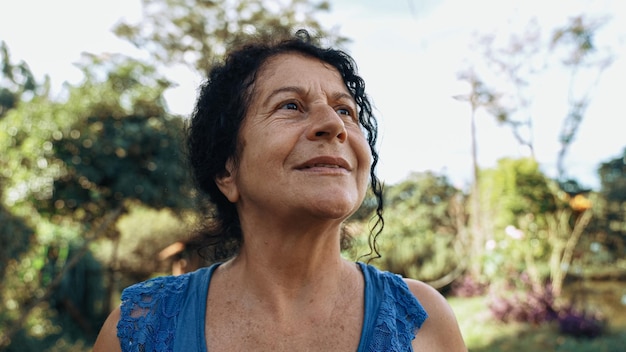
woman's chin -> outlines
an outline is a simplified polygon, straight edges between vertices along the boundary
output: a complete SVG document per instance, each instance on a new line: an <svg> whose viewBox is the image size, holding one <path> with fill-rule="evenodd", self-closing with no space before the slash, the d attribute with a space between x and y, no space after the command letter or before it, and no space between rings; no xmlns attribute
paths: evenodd
<svg viewBox="0 0 626 352"><path fill-rule="evenodd" d="M316 204L312 209L313 213L317 215L317 217L322 218L337 220L344 220L354 213L359 206L355 206L355 202L349 201L351 202L345 201L347 202L325 202L320 204Z"/></svg>

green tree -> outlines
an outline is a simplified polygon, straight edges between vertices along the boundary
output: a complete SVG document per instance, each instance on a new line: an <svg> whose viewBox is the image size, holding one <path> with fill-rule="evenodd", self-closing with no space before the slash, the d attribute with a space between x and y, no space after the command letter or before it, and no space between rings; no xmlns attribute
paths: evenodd
<svg viewBox="0 0 626 352"><path fill-rule="evenodd" d="M299 28L307 28L317 35L335 43L345 43L346 39L338 35L335 30L329 31L322 28L315 18L317 13L331 10L328 1L293 0L285 1L250 0L232 2L223 0L215 1L191 0L143 0L144 18L137 24L122 22L113 29L118 36L128 40L139 48L148 50L157 62L167 64L182 63L202 74L206 74L214 62L220 59L230 46L235 45L250 37L266 37L274 35L291 35Z"/></svg>
<svg viewBox="0 0 626 352"><path fill-rule="evenodd" d="M0 64L2 68L0 75L0 121L8 114L10 110L18 108L19 102L29 94L35 94L41 86L35 79L27 64L23 62L16 64L12 62L9 49L5 42L0 42ZM0 202L0 277L4 277L6 268L9 262L18 258L20 254L26 251L33 234L32 228L23 220L15 215L5 206L4 202ZM4 189L13 176L12 168L7 155L11 152L8 148L10 143L17 132L16 128L2 128L0 132L0 199L4 199Z"/></svg>
<svg viewBox="0 0 626 352"><path fill-rule="evenodd" d="M13 63L10 56L10 52L8 47L3 40L0 44L0 64L1 68L0 75L0 118L6 115L9 110L15 108L20 101L26 99L28 95L32 96L37 90L43 87L36 82L33 74L28 66L25 62Z"/></svg>
<svg viewBox="0 0 626 352"><path fill-rule="evenodd" d="M602 217L603 221L602 227L604 232L608 234L608 242L613 252L615 252L617 257L623 257L626 250L626 149L624 149L622 155L602 163L598 170L601 182L601 194L603 201Z"/></svg>
<svg viewBox="0 0 626 352"><path fill-rule="evenodd" d="M560 295L562 286L571 265L574 251L592 217L589 201L574 203L570 195L562 190L557 182L546 177L541 171L537 162L531 158L513 159L506 158L501 160L496 168L482 171L480 188L482 193L484 222L489 235L488 246L489 250L482 259L485 269L484 271L492 283L503 279L520 278L524 273L528 275L534 290L543 290L544 284L549 280L552 285L552 293L556 296Z"/></svg>
<svg viewBox="0 0 626 352"><path fill-rule="evenodd" d="M9 262L18 258L19 258L20 254L26 251L33 235L33 230L21 219L15 216L2 204L0 204L0 224L2 224L0 230L0 277L4 277L6 268ZM0 291L2 291L3 284L0 282Z"/></svg>
<svg viewBox="0 0 626 352"><path fill-rule="evenodd" d="M123 207L125 201L134 200L154 208L186 209L192 207L191 194L193 190L184 162L183 137L183 119L167 114L163 93L171 84L165 79L157 75L154 68L120 56L96 57L92 55L83 67L86 79L80 86L70 88L67 105L82 105L76 122L64 129L53 145L54 156L64 167L54 179L54 191L50 198L45 200L44 208L56 214L71 213L77 219L89 221L103 216L107 210ZM103 72L107 73L103 78L97 77Z"/></svg>
<svg viewBox="0 0 626 352"><path fill-rule="evenodd" d="M540 260L547 264L549 252L546 229L548 221L545 217L557 210L556 200L550 188L550 181L541 171L537 162L533 158L511 159L500 159L496 168L483 170L479 187L481 195L483 213L481 214L487 235L487 246L489 250L479 259L484 265L484 272L491 281L504 277L516 277L522 272L530 270L536 283L542 282L542 278L534 263Z"/></svg>
<svg viewBox="0 0 626 352"><path fill-rule="evenodd" d="M27 231L14 231L17 227L8 222L1 222L2 238L15 243L20 242L22 246L14 250L6 262L5 272L0 291L0 347L10 350L41 350L57 341L68 341L61 336L80 330L62 322L68 311L55 303L64 301L56 294L63 278L71 280L70 276L60 275L64 270L65 254L80 241L80 232L75 224L66 222L52 223L49 217L40 214L35 204L44 200L52 194L52 181L60 166L54 162L52 142L62 127L72 123L73 118L60 104L51 100L46 96L37 95L29 99L28 104L20 102L0 121L0 170L2 181L2 208L6 210L8 218L20 222ZM82 261L74 265L76 269L84 268L88 261ZM83 295L87 291L72 291Z"/></svg>
<svg viewBox="0 0 626 352"><path fill-rule="evenodd" d="M3 80L2 86L13 88L9 107L0 123L0 157L3 203L13 219L24 220L24 227L34 231L28 250L9 262L5 270L12 280L3 280L0 303L5 314L0 315L0 347L21 350L41 350L50 345L50 350L79 350L89 345L90 335L85 320L97 327L108 312L122 270L132 270L140 265L119 260L121 255L147 256L143 260L155 261L154 254L130 250L127 244L134 248L141 247L136 237L123 235L137 229L137 221L116 221L134 217L138 219L175 219L162 222L164 228L177 228L178 235L183 226L173 226L179 216L192 206L194 191L190 184L179 145L184 121L179 117L169 115L162 93L172 85L151 66L116 55L85 55L81 64L86 79L79 85L66 87L63 101L52 101L45 90L24 94L14 88L19 80ZM115 32L151 53L156 64L182 62L202 74L232 45L249 35L266 35L271 32L285 33L293 28L305 27L317 34L326 34L314 19L315 11L328 11L328 3L311 4L301 0L273 3L257 1L232 2L170 1L144 1L145 20L136 25L120 23ZM107 277L100 281L104 286L104 297L96 298L91 293L103 290L94 280L88 282L84 275L103 263L107 267ZM110 253L108 261L95 263L92 253ZM87 342L78 340L71 331L81 331ZM158 242L169 236L174 240L177 234L161 233ZM152 208L159 212L148 215L138 210ZM65 290L67 281L76 289L70 294ZM337 36L329 35L330 40L341 41ZM82 295L91 299L80 301L77 297ZM146 277L133 277L130 281Z"/></svg>
<svg viewBox="0 0 626 352"><path fill-rule="evenodd" d="M470 86L470 92L466 95L461 95L455 96L455 100L466 101L470 104L470 122L472 169L472 175L471 196L469 199L469 226L471 230L467 232L460 226L460 231L469 233L468 240L468 245L473 256L482 257L484 253L486 238L486 234L481 221L481 202L479 189L480 171L480 166L478 162L478 143L477 136L476 119L479 109L485 109L492 114L498 116L500 108L497 103L499 98L485 84L477 75L473 69L469 68L459 73L458 78L467 82ZM478 279L482 274L482 266L479 261L469 262L470 275Z"/></svg>
<svg viewBox="0 0 626 352"><path fill-rule="evenodd" d="M485 203L477 185L482 183L476 155L479 143L476 139L475 120L477 111L482 107L501 124L510 128L517 142L528 150L531 158L535 158L533 130L535 114L533 106L537 97L534 91L541 82L542 77L551 69L566 70L569 74L569 80L564 88L567 92L568 110L558 137L561 144L557 157L557 170L563 184L567 183L564 161L568 148L572 144L590 101L592 93L602 74L611 62L611 54L597 45L594 38L607 19L591 20L582 15L571 19L563 25L553 29L547 35L536 20L530 21L523 33L514 33L503 39L499 32L479 37L477 48L486 60L483 65L477 63L459 73L459 78L469 83L471 91L466 95L455 98L468 102L471 106L472 138L472 155L474 170L474 180L470 197L470 246L474 255L479 258L483 257L490 225L482 221L489 221L490 217L487 210L480 208ZM478 262L470 264L474 276L480 276L482 265ZM581 82L580 77L593 76L594 80ZM552 90L558 95L559 89ZM549 99L561 98L557 96Z"/></svg>
<svg viewBox="0 0 626 352"><path fill-rule="evenodd" d="M464 214L456 214L454 203L458 201L459 191L452 186L445 176L436 175L430 172L414 173L405 180L385 190L385 226L383 234L379 237L378 248L382 257L371 262L379 267L409 277L428 281L439 287L448 284L462 272L463 266L458 250L459 245L457 216L464 217ZM365 233L358 235L358 254L368 253ZM363 225L359 228L367 227Z"/></svg>
<svg viewBox="0 0 626 352"><path fill-rule="evenodd" d="M158 75L152 67L120 56L99 57L86 56L82 65L86 80L79 86L68 86L68 99L63 102L54 102L44 97L38 97L10 111L2 121L3 143L2 163L9 166L10 180L5 186L5 202L13 213L27 218L37 232L27 251L9 268L15 279L2 293L12 313L3 324L0 344L5 345L11 340L24 341L20 336L30 336L43 342L63 336L70 341L82 336L92 340L103 319L110 310L111 299L114 294L116 272L108 270L106 280L93 280L99 276L87 272L102 272L90 253L90 247L104 241L119 247L119 233L113 224L134 202L158 209L167 207L178 211L192 207L192 187L183 161L181 143L183 120L167 113L162 95L170 84ZM72 321L75 329L71 329L66 321ZM68 281L74 289L66 290ZM106 292L100 297L94 292ZM19 280L25 276L33 279ZM116 267L114 262L105 264Z"/></svg>

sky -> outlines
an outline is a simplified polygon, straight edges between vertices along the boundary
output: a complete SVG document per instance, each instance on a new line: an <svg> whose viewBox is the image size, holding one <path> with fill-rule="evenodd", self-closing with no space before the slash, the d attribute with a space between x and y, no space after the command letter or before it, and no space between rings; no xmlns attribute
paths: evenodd
<svg viewBox="0 0 626 352"><path fill-rule="evenodd" d="M568 18L582 14L590 16L611 14L611 19L598 36L598 44L607 46L614 55L614 62L601 76L578 134L567 155L565 165L568 175L586 186L597 189L599 182L596 171L600 163L619 157L626 146L626 109L621 87L626 74L626 11L620 0L416 0L331 0L331 12L318 17L326 29L334 27L351 41L345 48L355 59L380 122L380 162L377 175L387 184L398 183L413 172L430 171L445 174L458 188L468 188L472 176L470 118L470 106L453 97L469 93L469 85L458 78L458 73L470 63L481 61L475 47L476 37L494 33L505 39L511 33L520 33L530 19L535 19L546 30L565 24ZM111 33L111 29L121 18L134 23L141 18L140 0L1 0L0 5L0 40L7 42L13 61L25 60L37 76L50 75L54 89L62 87L63 82L78 84L83 76L73 63L79 61L81 53L126 53L137 57L144 54ZM556 177L555 165L559 148L558 135L566 110L567 75L562 72L548 73L540 85L534 88L532 109L535 156L548 176ZM510 130L497 124L493 117L479 111L477 116L478 162L481 167L493 167L501 157L526 157L527 151L519 147ZM203 78L181 68L172 68L165 73L179 83L178 87L167 92L166 97L171 111L187 116L192 110L197 87Z"/></svg>

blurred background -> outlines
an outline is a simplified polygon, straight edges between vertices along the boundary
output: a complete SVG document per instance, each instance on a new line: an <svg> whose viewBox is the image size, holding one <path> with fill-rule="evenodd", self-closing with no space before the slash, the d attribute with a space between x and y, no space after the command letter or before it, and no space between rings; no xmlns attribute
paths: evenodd
<svg viewBox="0 0 626 352"><path fill-rule="evenodd" d="M626 110L620 88L626 75L626 9L616 0L495 1L429 0L362 1L266 0L94 0L2 1L0 11L0 351L90 351L99 328L126 286L157 275L178 274L211 264L198 257L190 237L203 218L202 202L188 176L181 146L183 128L205 74L231 45L249 36L307 28L326 44L342 48L355 58L375 108L381 130L379 175L386 185L386 226L378 240L382 258L370 262L380 268L428 282L446 295L458 317L466 342L472 351L540 350L561 351L622 351L626 341ZM374 201L369 198L347 224L356 243L344 256L365 261Z"/></svg>

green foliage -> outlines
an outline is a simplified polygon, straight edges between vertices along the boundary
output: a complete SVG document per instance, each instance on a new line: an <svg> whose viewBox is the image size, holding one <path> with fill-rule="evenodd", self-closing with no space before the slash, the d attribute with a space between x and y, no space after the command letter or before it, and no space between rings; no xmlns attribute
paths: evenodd
<svg viewBox="0 0 626 352"><path fill-rule="evenodd" d="M483 172L480 182L483 228L487 233L487 251L482 259L485 274L493 286L504 286L526 291L529 287L538 291L547 281L551 281L551 292L555 297L559 297L566 276L572 263L579 241L587 234L586 230L595 212L590 209L595 202L595 194L585 196L580 194L575 197L562 190L557 182L548 179L541 172L533 159L502 159L497 168ZM523 283L522 277L527 277L530 284Z"/></svg>
<svg viewBox="0 0 626 352"><path fill-rule="evenodd" d="M149 117L137 116L127 116L119 119L111 118L90 117L72 130L77 132L55 143L56 156L68 167L64 174L55 180L54 187L55 191L51 200L57 213L72 212L81 209L97 217L109 209L119 207L124 200L135 199L156 208L189 206L190 183L184 170L181 142L182 121L177 118L170 118L162 116Z"/></svg>
<svg viewBox="0 0 626 352"><path fill-rule="evenodd" d="M266 38L275 35L294 35L295 29L304 28L310 29L315 33L337 43L345 42L345 39L322 29L315 17L316 13L330 10L330 4L326 1L317 2L306 0L274 1L250 0L232 2L224 0L214 1L190 0L143 0L144 17L138 24L120 23L114 30L118 36L128 40L139 48L148 50L157 62L168 64L183 63L203 74L207 72L215 61L220 59L229 47L252 37Z"/></svg>
<svg viewBox="0 0 626 352"><path fill-rule="evenodd" d="M553 212L557 206L555 198L549 186L550 180L546 178L540 170L537 162L530 158L515 159L505 158L499 161L496 168L483 170L480 176L479 188L481 193L481 209L484 213L483 217L488 217L492 225L489 230L493 233L504 233L504 229L510 225L518 227L524 224L519 222L526 216L533 216L532 221L540 225L545 225L545 219L541 219L541 214Z"/></svg>
<svg viewBox="0 0 626 352"><path fill-rule="evenodd" d="M74 122L59 131L51 142L54 161L61 168L53 179L54 192L40 204L48 212L56 214L74 214L77 219L97 219L110 209L118 208L126 201L133 199L156 208L170 207L183 208L191 206L191 183L185 167L182 145L183 120L166 114L162 94L168 85L167 81L156 75L153 68L132 60L122 60L112 67L107 67L112 60L103 61L93 57L93 62L85 67L86 82L80 86L71 88L67 107L76 109ZM107 73L103 79L98 77L103 71Z"/></svg>
<svg viewBox="0 0 626 352"><path fill-rule="evenodd" d="M72 269L66 270L68 263L74 256L74 252L81 244L79 228L70 224L57 225L40 220L36 233L27 244L28 249L15 258L7 262L6 274L0 288L0 341L10 331L16 327L23 326L12 339L8 350L31 351L44 350L57 343L74 345L76 340L92 340L95 336L95 331L102 322L102 281L100 264L87 253ZM65 274L52 291L48 290L63 270Z"/></svg>
<svg viewBox="0 0 626 352"><path fill-rule="evenodd" d="M626 202L626 149L623 150L623 155L603 163L598 170L601 181L602 194L607 201L612 202Z"/></svg>
<svg viewBox="0 0 626 352"><path fill-rule="evenodd" d="M50 100L44 96L33 98L28 104L22 104L10 111L0 122L0 164L0 176L3 180L3 191L4 201L13 213L36 222L38 214L33 204L51 197L52 193L52 181L59 173L63 166L54 157L52 142L62 134L62 129L72 123L76 117L69 111L65 110L61 104Z"/></svg>
<svg viewBox="0 0 626 352"><path fill-rule="evenodd" d="M5 115L0 121L0 193L2 200L0 207L0 231L2 246L0 250L3 278L0 287L0 348L6 347L6 337L14 341L9 349L24 351L45 349L59 339L60 333L67 325L56 319L64 316L55 305L45 300L49 293L46 288L53 280L53 276L62 269L64 260L53 260L54 252L63 255L80 234L72 224L52 225L45 217L41 217L33 203L50 197L52 190L52 179L60 169L54 162L51 142L63 126L69 125L74 120L62 105L49 99L47 88L42 90L36 85L26 64L13 65L8 58L8 51L3 46L3 87L10 90L16 100L10 109L4 109ZM73 291L77 294L84 294L84 291Z"/></svg>
<svg viewBox="0 0 626 352"><path fill-rule="evenodd" d="M611 248L616 251L617 255L623 257L626 252L626 148L621 156L617 157L601 164L598 171L601 181L601 193L603 200L601 215L602 222L601 227L608 235L608 241Z"/></svg>
<svg viewBox="0 0 626 352"><path fill-rule="evenodd" d="M4 206L0 204L0 224L2 224L0 228L0 277L4 277L6 268L9 261L18 259L21 253L26 251L33 235L33 230L25 224L23 220L15 216L7 210ZM0 291L2 286L0 283Z"/></svg>
<svg viewBox="0 0 626 352"><path fill-rule="evenodd" d="M536 261L541 261L545 264L549 262L548 223L547 216L556 211L558 201L550 187L551 181L542 174L536 161L530 158L514 159L505 158L499 161L496 168L482 170L479 184L483 229L486 233L488 251L482 259L485 274L492 279L499 277L518 277L519 273L530 270ZM547 265L540 269L547 276Z"/></svg>
<svg viewBox="0 0 626 352"><path fill-rule="evenodd" d="M157 210L140 205L133 205L128 213L122 216L118 221L116 225L119 235L119 241L121 245L115 248L114 243L106 238L94 243L94 251L96 258L105 265L118 271L117 280L122 281L113 283L119 290L127 285L144 280L156 274L170 274L169 262L160 261L158 253L166 247L179 240L186 240L192 232L190 227L197 221L193 212L184 213L182 217L169 208Z"/></svg>
<svg viewBox="0 0 626 352"><path fill-rule="evenodd" d="M184 165L181 147L183 119L168 115L161 94L170 84L156 74L152 67L117 56L107 58L87 57L83 65L86 78L82 85L68 88L67 102L55 102L44 96L36 96L27 104L19 104L0 121L0 159L3 200L7 211L2 213L3 241L8 231L22 229L2 250L15 250L6 261L6 276L0 288L0 294L4 313L0 315L0 331L11 335L0 334L0 345L7 336L13 340L12 347L21 350L40 350L56 341L68 341L58 350L70 350L83 338L93 339L109 308L110 295L103 289L102 267L88 252L77 251L91 238L81 238L84 232L95 227L106 213L133 200L157 208L170 207L180 210L191 206L191 184ZM28 228L33 228L35 235L29 237ZM15 245L20 241L27 249Z"/></svg>
<svg viewBox="0 0 626 352"><path fill-rule="evenodd" d="M378 240L378 248L382 257L372 262L375 266L409 277L429 281L438 279L456 268L459 260L453 248L455 244L457 232L455 218L450 212L451 202L460 193L448 181L444 176L439 176L428 172L414 174L404 181L387 189L385 195L385 228ZM357 252L361 254L368 253L366 241L367 234L359 234L357 244Z"/></svg>
<svg viewBox="0 0 626 352"><path fill-rule="evenodd" d="M58 100L50 98L47 83L39 87L25 63L13 64L3 44L0 84L0 219L1 233L0 268L5 274L0 285L0 349L27 351L87 351L119 288L166 269L156 258L158 251L175 240L183 239L187 230L183 223L193 223L191 212L193 191L181 147L184 120L169 114L162 93L172 85L153 66L118 55L85 55L79 64L86 79L78 85L65 87ZM251 35L265 36L272 32L292 34L296 23L318 34L325 33L314 19L314 13L328 10L328 3L311 4L304 0L272 4L259 1L230 2L174 1L145 1L147 19L137 26L119 24L117 33L152 53L158 63L184 62L202 72L223 54L227 47ZM115 228L95 231L108 215L120 208L129 209Z"/></svg>
<svg viewBox="0 0 626 352"><path fill-rule="evenodd" d="M13 63L10 56L9 49L3 40L0 44L0 64L1 68L0 73L0 119L10 110L16 107L21 100L29 93L35 93L39 86L34 77L27 64L23 61L17 64Z"/></svg>

